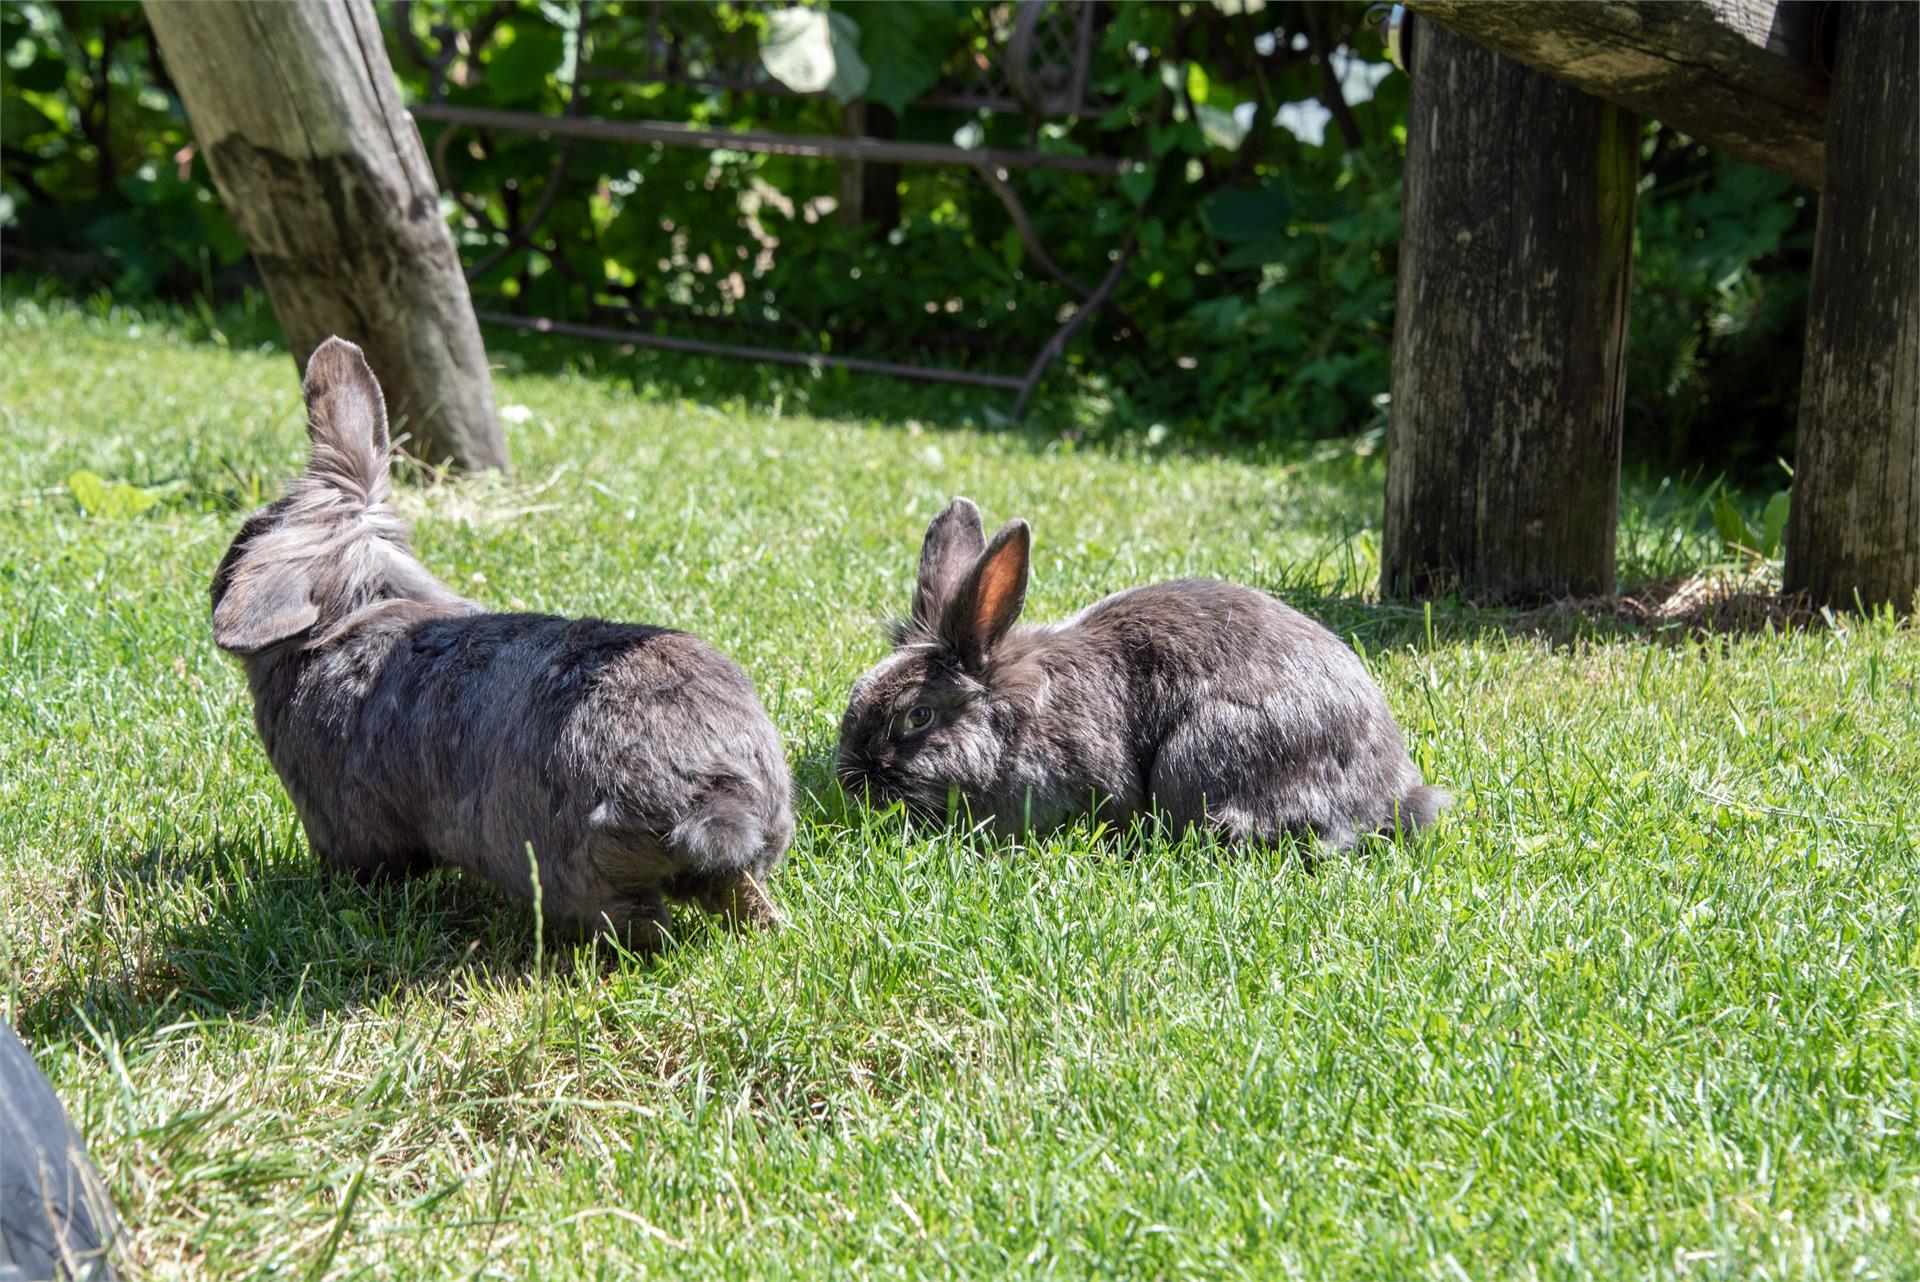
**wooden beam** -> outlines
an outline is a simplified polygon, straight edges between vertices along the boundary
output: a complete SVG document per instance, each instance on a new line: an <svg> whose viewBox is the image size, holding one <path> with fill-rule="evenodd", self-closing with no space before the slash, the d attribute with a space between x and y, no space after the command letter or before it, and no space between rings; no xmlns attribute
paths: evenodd
<svg viewBox="0 0 1920 1282"><path fill-rule="evenodd" d="M733 359L817 368L843 368L854 372L880 374L920 380L958 383L1002 390L1021 391L1028 385L1021 377L822 354L696 340L646 332L503 313L484 311L477 313L481 323L534 333L574 337Z"/></svg>
<svg viewBox="0 0 1920 1282"><path fill-rule="evenodd" d="M402 105L371 0L308 0L299 4L145 2L145 12L223 201L252 255L298 367L327 336L337 334L361 345L386 394L395 433L408 433L413 452L472 471L508 465L477 320L418 131Z"/></svg>
<svg viewBox="0 0 1920 1282"><path fill-rule="evenodd" d="M869 137L787 133L771 130L718 128L671 121L633 121L561 116L432 102L413 105L411 112L420 120L546 136L710 150L716 149L817 158L847 158L875 163L947 165L989 165L1005 169L1033 168L1111 176L1126 173L1136 162L1125 157L1105 157L980 148Z"/></svg>
<svg viewBox="0 0 1920 1282"><path fill-rule="evenodd" d="M1912 610L1920 587L1920 198L1920 108L1914 100L1914 70L1920 63L1920 7L1909 2L1841 5L1832 109L1828 122L1828 181L1820 203L1811 283L1797 447L1786 555L1786 587L1836 607L1892 605L1902 613Z"/></svg>
<svg viewBox="0 0 1920 1282"><path fill-rule="evenodd" d="M1503 601L1608 593L1613 587L1629 276L1640 135L1636 117L1439 27L1421 23L1414 46L1393 360L1382 578L1387 595L1467 595Z"/></svg>
<svg viewBox="0 0 1920 1282"><path fill-rule="evenodd" d="M1710 145L1817 189L1822 183L1828 84L1814 60L1822 5L1812 0L1467 0L1405 0L1409 9L1485 46L1605 100L1653 118Z"/></svg>

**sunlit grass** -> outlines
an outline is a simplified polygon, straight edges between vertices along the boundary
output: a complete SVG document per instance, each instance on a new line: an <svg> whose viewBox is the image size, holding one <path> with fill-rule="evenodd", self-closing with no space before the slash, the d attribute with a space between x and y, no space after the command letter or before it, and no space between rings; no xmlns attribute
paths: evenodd
<svg viewBox="0 0 1920 1282"><path fill-rule="evenodd" d="M517 477L405 492L423 558L462 590L498 606L642 619L694 629L741 660L782 730L802 792L798 840L774 888L793 925L772 938L736 939L687 917L681 944L655 960L609 959L537 942L532 917L455 876L368 893L321 882L252 731L243 683L207 635L205 584L244 507L272 494L304 453L294 369L284 354L188 343L169 327L15 306L0 343L0 1000L72 1108L119 1200L135 1271L158 1276L1298 1277L1887 1277L1920 1275L1920 823L1920 663L1912 630L1882 619L1813 630L1682 639L1472 611L1376 605L1380 460L1345 450L1318 461L1082 445L1040 429L995 433L908 419L824 419L634 393L604 351L595 374L503 374ZM924 521L956 491L1036 526L1031 618L1054 618L1128 583L1205 572L1280 590L1355 638L1408 730L1423 769L1462 797L1449 819L1420 842L1320 864L1078 829L1024 848L909 831L833 796L827 758L848 683L883 652L880 621L905 607ZM1622 560L1640 576L1690 570L1715 555L1694 494L1645 486L1629 493ZM162 502L130 521L84 517L64 489L76 468L153 489Z"/></svg>

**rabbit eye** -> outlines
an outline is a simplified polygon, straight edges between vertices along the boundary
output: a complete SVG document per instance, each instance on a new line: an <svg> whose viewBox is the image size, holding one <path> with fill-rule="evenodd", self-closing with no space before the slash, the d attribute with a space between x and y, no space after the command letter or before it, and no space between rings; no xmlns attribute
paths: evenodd
<svg viewBox="0 0 1920 1282"><path fill-rule="evenodd" d="M928 705L923 704L915 706L899 715L896 721L896 732L901 735L913 734L926 729L934 721L934 710Z"/></svg>

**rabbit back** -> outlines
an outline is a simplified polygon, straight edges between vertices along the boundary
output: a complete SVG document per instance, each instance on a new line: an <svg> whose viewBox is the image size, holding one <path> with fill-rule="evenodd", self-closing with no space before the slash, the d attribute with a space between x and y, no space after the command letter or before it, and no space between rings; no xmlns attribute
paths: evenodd
<svg viewBox="0 0 1920 1282"><path fill-rule="evenodd" d="M1284 833L1315 833L1330 845L1345 846L1364 833L1429 823L1447 798L1443 791L1426 787L1383 695L1353 650L1320 624L1256 589L1210 580L1185 580L1126 591L1092 606L1067 626L1103 652L1120 658L1127 723L1147 731L1136 740L1140 772L1154 808L1178 828L1191 824L1213 827L1232 839L1272 840Z"/></svg>
<svg viewBox="0 0 1920 1282"><path fill-rule="evenodd" d="M255 692L263 738L323 861L356 872L405 872L429 863L460 867L527 901L534 893L527 849L537 858L540 897L547 912L591 925L601 918L656 919L661 893L698 897L740 873L763 874L779 859L792 835L790 789L778 735L738 666L694 636L657 627L519 614L477 614L379 629L316 654L288 692Z"/></svg>

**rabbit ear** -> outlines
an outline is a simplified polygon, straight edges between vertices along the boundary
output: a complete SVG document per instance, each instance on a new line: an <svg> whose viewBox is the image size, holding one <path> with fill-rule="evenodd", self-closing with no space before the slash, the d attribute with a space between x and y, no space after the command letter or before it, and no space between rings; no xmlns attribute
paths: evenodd
<svg viewBox="0 0 1920 1282"><path fill-rule="evenodd" d="M328 337L313 353L306 366L304 391L309 417L310 454L308 473L370 500L385 483L389 440L386 411L381 390L359 347L338 337Z"/></svg>
<svg viewBox="0 0 1920 1282"><path fill-rule="evenodd" d="M979 511L973 502L963 497L956 497L930 524L923 545L910 625L931 632L935 630L949 601L986 547Z"/></svg>
<svg viewBox="0 0 1920 1282"><path fill-rule="evenodd" d="M1028 578L1031 535L1027 522L1015 518L1002 527L980 557L948 605L943 620L943 639L958 652L965 667L972 671L984 667L993 648L1017 620L1023 607Z"/></svg>
<svg viewBox="0 0 1920 1282"><path fill-rule="evenodd" d="M318 613L310 598L311 581L304 566L279 564L255 568L243 565L231 573L212 611L215 640L222 649L249 656L305 631L317 623Z"/></svg>

